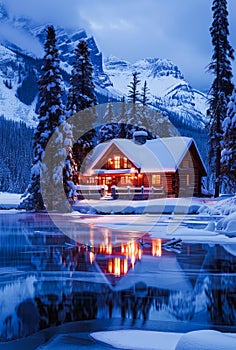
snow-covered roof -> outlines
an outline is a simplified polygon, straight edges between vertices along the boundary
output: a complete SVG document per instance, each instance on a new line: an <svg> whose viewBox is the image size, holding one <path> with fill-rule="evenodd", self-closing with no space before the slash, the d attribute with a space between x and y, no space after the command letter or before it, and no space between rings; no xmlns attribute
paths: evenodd
<svg viewBox="0 0 236 350"><path fill-rule="evenodd" d="M125 139L114 139L108 142L100 144L91 152L86 162L85 174L97 173L98 166L97 165L100 159L102 158L112 145L116 146L132 163L143 172L175 172L192 144L197 148L192 138L184 137L170 137L166 138L159 138L152 140L147 140L146 143L141 145L137 144L131 140ZM200 155L198 151L204 170L205 167Z"/></svg>

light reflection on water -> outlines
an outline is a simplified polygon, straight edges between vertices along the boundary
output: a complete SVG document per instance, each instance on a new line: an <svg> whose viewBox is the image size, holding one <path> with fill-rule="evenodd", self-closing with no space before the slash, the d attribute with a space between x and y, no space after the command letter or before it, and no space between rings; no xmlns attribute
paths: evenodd
<svg viewBox="0 0 236 350"><path fill-rule="evenodd" d="M163 249L164 240L154 239L148 234L142 236L137 233L127 233L84 225L82 220L61 216L72 233L69 238L57 229L46 214L18 214L16 215L0 215L0 340L4 341L26 336L43 329L74 321L101 319L120 319L120 324L133 328L140 319L143 324L149 321L186 321L198 324L199 329L206 324L218 328L236 326L236 267L235 246L226 246L202 244L184 244L178 249Z"/></svg>

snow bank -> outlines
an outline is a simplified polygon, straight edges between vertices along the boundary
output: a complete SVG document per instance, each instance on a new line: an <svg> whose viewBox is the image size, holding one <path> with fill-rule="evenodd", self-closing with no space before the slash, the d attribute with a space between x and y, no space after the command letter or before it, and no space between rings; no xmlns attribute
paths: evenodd
<svg viewBox="0 0 236 350"><path fill-rule="evenodd" d="M198 211L199 214L207 214L212 216L219 215L226 216L217 222L215 229L217 233L219 233L227 235L230 237L236 237L236 196L221 201L216 204L210 206L208 205L203 205Z"/></svg>
<svg viewBox="0 0 236 350"><path fill-rule="evenodd" d="M160 332L150 331L128 330L124 330L120 331L113 331L92 333L91 336L95 339L120 349L151 350L194 350L236 350L236 334L230 333L225 333L209 330L205 330L190 332L185 334L181 333Z"/></svg>
<svg viewBox="0 0 236 350"><path fill-rule="evenodd" d="M179 341L175 349L176 350L227 350L236 350L236 334L228 333L223 333L211 330L202 330L198 331L190 332L182 336Z"/></svg>
<svg viewBox="0 0 236 350"><path fill-rule="evenodd" d="M234 196L234 197L222 200L216 202L216 204L212 204L208 205L207 204L203 205L199 208L198 213L202 214L217 215L228 215L234 212L236 212L236 196Z"/></svg>
<svg viewBox="0 0 236 350"><path fill-rule="evenodd" d="M0 209L10 209L17 208L20 203L20 200L22 195L20 194L10 193L4 192L0 192Z"/></svg>
<svg viewBox="0 0 236 350"><path fill-rule="evenodd" d="M161 332L151 331L129 330L123 330L119 331L114 331L100 332L92 333L91 336L95 339L110 345L114 347L119 348L134 350L174 350L178 342L182 335L182 333L177 333Z"/></svg>
<svg viewBox="0 0 236 350"><path fill-rule="evenodd" d="M148 213L153 214L161 214L159 213L168 214L172 213L179 214L185 213L190 214L197 213L202 205L201 201L190 198L160 198L162 199L140 200L135 201L131 200L82 200L77 202L72 208L82 213L105 214L118 214L144 214Z"/></svg>
<svg viewBox="0 0 236 350"><path fill-rule="evenodd" d="M231 236L236 236L236 211L226 217L222 219L217 223L216 228L219 231L217 232L221 232Z"/></svg>
<svg viewBox="0 0 236 350"><path fill-rule="evenodd" d="M112 331L91 333L91 336L95 339L110 345L114 347L132 350L195 350L236 350L236 334L230 333L223 333L211 330L203 330L190 332L185 334L181 333L160 332L152 331L128 330L123 330L119 331Z"/></svg>

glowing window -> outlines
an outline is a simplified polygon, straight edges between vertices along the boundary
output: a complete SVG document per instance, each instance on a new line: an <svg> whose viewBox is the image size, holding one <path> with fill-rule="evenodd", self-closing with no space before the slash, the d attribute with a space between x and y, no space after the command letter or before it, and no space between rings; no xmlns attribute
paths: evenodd
<svg viewBox="0 0 236 350"><path fill-rule="evenodd" d="M190 183L190 176L188 173L186 176L186 185L188 186Z"/></svg>
<svg viewBox="0 0 236 350"><path fill-rule="evenodd" d="M123 160L123 168L127 168L128 166L128 161L126 157L124 157Z"/></svg>
<svg viewBox="0 0 236 350"><path fill-rule="evenodd" d="M116 169L120 169L120 156L115 156L114 159L114 168Z"/></svg>
<svg viewBox="0 0 236 350"><path fill-rule="evenodd" d="M154 174L156 175L152 175L152 185L160 185L161 183L161 178L160 174Z"/></svg>

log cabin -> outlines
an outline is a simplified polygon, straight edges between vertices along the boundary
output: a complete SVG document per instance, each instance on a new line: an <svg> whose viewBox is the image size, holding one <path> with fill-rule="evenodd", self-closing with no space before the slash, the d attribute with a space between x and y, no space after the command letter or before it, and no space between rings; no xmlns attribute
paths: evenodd
<svg viewBox="0 0 236 350"><path fill-rule="evenodd" d="M97 145L91 153L87 156L80 173L79 183L86 185L108 185L108 192L114 184L118 189L127 188L139 188L156 190L161 189L167 197L176 197L197 196L201 196L201 189L202 177L206 175L206 169L200 154L193 139L186 137L177 137L159 138L151 140L147 140L147 134L143 131L134 132L133 140L123 139L116 139Z"/></svg>

